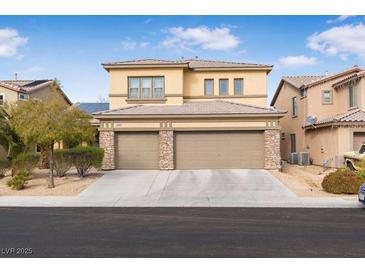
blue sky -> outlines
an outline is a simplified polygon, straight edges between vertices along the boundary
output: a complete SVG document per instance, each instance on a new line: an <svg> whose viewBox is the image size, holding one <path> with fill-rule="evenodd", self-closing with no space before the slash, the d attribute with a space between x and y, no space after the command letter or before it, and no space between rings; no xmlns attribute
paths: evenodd
<svg viewBox="0 0 365 274"><path fill-rule="evenodd" d="M94 102L108 96L108 84L107 73L101 66L101 62L145 58L176 59L183 57L188 58L196 56L203 59L211 59L273 64L275 69L269 74L269 94L271 99L282 75L323 74L327 71L334 72L342 70L355 64L363 65L365 57L365 28L363 16L0 16L0 79L12 79L15 71L20 79L57 78L72 101Z"/></svg>

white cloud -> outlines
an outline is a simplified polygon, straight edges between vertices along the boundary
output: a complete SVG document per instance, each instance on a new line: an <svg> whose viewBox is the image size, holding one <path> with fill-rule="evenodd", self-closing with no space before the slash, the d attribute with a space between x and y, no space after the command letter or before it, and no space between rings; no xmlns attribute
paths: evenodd
<svg viewBox="0 0 365 274"><path fill-rule="evenodd" d="M149 44L149 42L137 42L129 38L125 39L127 40L121 42L121 46L123 50L127 51L134 50L138 48L143 48L148 46Z"/></svg>
<svg viewBox="0 0 365 274"><path fill-rule="evenodd" d="M162 43L163 46L168 47L174 47L187 50L193 50L193 47L199 47L206 50L218 50L225 51L237 48L241 40L236 36L232 34L230 28L224 27L209 28L205 26L200 26L202 27L191 28L175 27L167 29L170 36L165 39Z"/></svg>
<svg viewBox="0 0 365 274"><path fill-rule="evenodd" d="M359 56L365 59L365 27L362 23L355 25L351 24L340 26L334 27L320 33L315 33L308 38L307 46L312 49L321 53L328 55L336 55L338 54L344 56L350 54L354 54Z"/></svg>
<svg viewBox="0 0 365 274"><path fill-rule="evenodd" d="M18 52L18 48L27 44L28 38L24 37L22 37L18 34L17 30L9 28L3 28L5 29L0 29L0 57L9 57L16 56Z"/></svg>
<svg viewBox="0 0 365 274"><path fill-rule="evenodd" d="M330 19L325 22L328 24L340 23L346 20L351 17L354 17L354 15L343 15L339 16L334 19Z"/></svg>
<svg viewBox="0 0 365 274"><path fill-rule="evenodd" d="M317 59L314 57L308 57L303 55L300 55L296 56L290 56L284 57L279 60L279 63L281 66L290 68L309 65L313 65L317 64Z"/></svg>

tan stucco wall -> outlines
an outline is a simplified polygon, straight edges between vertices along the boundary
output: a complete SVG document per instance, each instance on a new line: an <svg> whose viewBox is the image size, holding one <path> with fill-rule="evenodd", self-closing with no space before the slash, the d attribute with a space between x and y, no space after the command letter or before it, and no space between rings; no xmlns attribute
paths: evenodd
<svg viewBox="0 0 365 274"><path fill-rule="evenodd" d="M228 96L234 96L234 78L243 78L243 98L223 98L226 100L231 100L238 102L257 105L267 107L267 75L266 71L186 71L184 74L184 96L188 97L200 97L204 96L204 79L214 79L214 96L219 97L219 79L228 79ZM261 96L261 98L244 98L246 96L248 97L253 96ZM262 96L266 96L263 99Z"/></svg>
<svg viewBox="0 0 365 274"><path fill-rule="evenodd" d="M281 91L276 101L275 106L276 108L287 111L286 115L280 119L281 133L284 133L284 138L285 139L281 138L281 157L286 160L288 160L290 153L290 134L296 134L296 145L297 151L303 151L305 147L305 140L304 131L302 127L304 123L306 113L305 104L305 99L300 97L299 91L290 84L284 83ZM292 117L291 100L293 97L297 97L298 111L298 117Z"/></svg>
<svg viewBox="0 0 365 274"><path fill-rule="evenodd" d="M201 100L214 100L218 99L229 100L239 103L243 103L267 107L267 71L195 71L182 68L144 68L124 69L116 68L109 70L109 93L110 109L121 107L127 104L128 94L128 77L147 76L164 76L165 82L165 99L164 104L182 104L185 102ZM215 98L204 98L204 79L214 79L214 94ZM234 86L233 82L235 78L244 78L243 96L238 97L234 97ZM219 97L219 79L229 79L229 95L224 97Z"/></svg>
<svg viewBox="0 0 365 274"><path fill-rule="evenodd" d="M109 80L110 84L109 93L113 95L109 97L110 101L110 109L114 109L120 107L127 104L125 100L128 96L128 77L149 76L164 76L164 82L166 100L167 105L171 103L182 104L183 88L183 68L139 68L137 69L111 69L109 72ZM171 95L180 95L180 97L168 97ZM118 97L113 97L113 96L118 95Z"/></svg>
<svg viewBox="0 0 365 274"><path fill-rule="evenodd" d="M10 104L15 103L18 99L18 93L16 91L2 87L0 87L0 94L4 94L5 98L5 100L6 104Z"/></svg>

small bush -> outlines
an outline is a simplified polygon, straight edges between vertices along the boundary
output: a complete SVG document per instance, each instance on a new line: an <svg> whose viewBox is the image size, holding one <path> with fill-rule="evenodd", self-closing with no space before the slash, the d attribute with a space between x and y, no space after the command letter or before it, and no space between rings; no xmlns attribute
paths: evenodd
<svg viewBox="0 0 365 274"><path fill-rule="evenodd" d="M7 185L13 189L20 190L24 188L27 183L28 180L30 180L30 177L28 172L26 171L19 171L18 173L7 182Z"/></svg>
<svg viewBox="0 0 365 274"><path fill-rule="evenodd" d="M11 162L7 159L3 158L5 159L0 159L0 178L4 177L6 173L11 167Z"/></svg>
<svg viewBox="0 0 365 274"><path fill-rule="evenodd" d="M56 176L61 177L65 176L66 174L72 166L72 160L71 155L69 149L60 149L54 151L54 169L56 173Z"/></svg>
<svg viewBox="0 0 365 274"><path fill-rule="evenodd" d="M26 171L29 175L32 171L36 166L39 160L40 156L39 154L32 152L25 152L17 155L12 161L12 165L15 173L17 173L21 171Z"/></svg>
<svg viewBox="0 0 365 274"><path fill-rule="evenodd" d="M87 146L83 147L82 146L78 146L69 150L70 152L71 157L73 166L76 168L78 173L79 177L83 177L90 171L91 167L93 167L97 169L101 168L104 152L103 148Z"/></svg>
<svg viewBox="0 0 365 274"><path fill-rule="evenodd" d="M329 174L325 176L322 182L322 188L327 192L337 194L353 194L357 193L360 186L365 181L355 172L353 172L348 169L340 169L336 171Z"/></svg>
<svg viewBox="0 0 365 274"><path fill-rule="evenodd" d="M365 183L365 169L363 168L362 168L358 170L357 169L356 173L360 178L361 176L361 180L362 178Z"/></svg>

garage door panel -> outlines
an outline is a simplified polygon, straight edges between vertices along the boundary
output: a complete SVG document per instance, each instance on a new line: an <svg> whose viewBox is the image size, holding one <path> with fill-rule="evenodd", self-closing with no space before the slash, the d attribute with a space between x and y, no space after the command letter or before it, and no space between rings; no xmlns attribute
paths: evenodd
<svg viewBox="0 0 365 274"><path fill-rule="evenodd" d="M178 132L176 135L176 169L182 169L229 168L263 168L264 157L263 148L263 132L257 131L250 132L241 131L239 132Z"/></svg>
<svg viewBox="0 0 365 274"><path fill-rule="evenodd" d="M129 133L117 133L117 140L116 155L117 153L116 165L118 169L158 169L159 167L158 163L159 155L159 150L158 133L154 132L133 132Z"/></svg>

